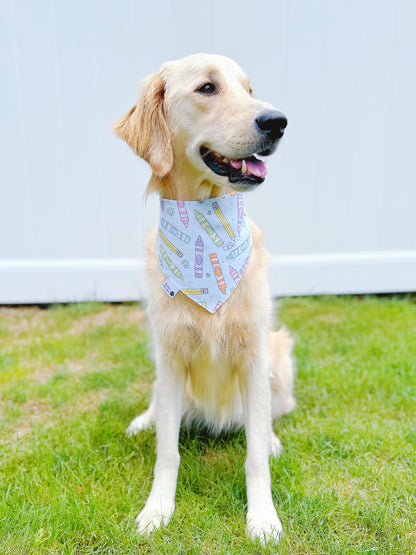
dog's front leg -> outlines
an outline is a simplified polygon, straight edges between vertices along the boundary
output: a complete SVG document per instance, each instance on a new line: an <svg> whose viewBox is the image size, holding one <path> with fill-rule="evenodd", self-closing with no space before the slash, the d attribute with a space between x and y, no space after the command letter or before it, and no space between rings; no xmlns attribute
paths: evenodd
<svg viewBox="0 0 416 555"><path fill-rule="evenodd" d="M247 457L245 465L246 475L248 509L247 516L247 529L252 539L259 538L263 544L271 539L278 540L282 534L282 526L272 501L269 461L271 446L272 429L271 412L271 397L269 375L270 363L268 354L266 350L250 361L240 375L240 388L244 413L247 448Z"/></svg>
<svg viewBox="0 0 416 555"><path fill-rule="evenodd" d="M154 478L151 491L144 508L136 519L139 533L148 534L162 524L167 524L175 508L175 496L179 463L178 439L183 407L183 403L185 383L185 370L181 367L171 368L161 355L156 355L157 380L156 399L156 416L157 456L154 471Z"/></svg>

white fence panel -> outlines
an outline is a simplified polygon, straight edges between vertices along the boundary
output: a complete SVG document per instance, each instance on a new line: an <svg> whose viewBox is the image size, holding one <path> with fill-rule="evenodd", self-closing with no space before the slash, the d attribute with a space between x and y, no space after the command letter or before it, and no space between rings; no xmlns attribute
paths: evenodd
<svg viewBox="0 0 416 555"><path fill-rule="evenodd" d="M57 0L2 0L0 8L0 303L56 302L94 299L121 300L143 298L145 291L143 273L143 236L157 218L157 199L142 203L142 193L151 172L111 131L108 125L125 112L134 101L142 79L167 60L202 51L226 54L237 60L250 76L257 96L273 103L288 115L289 127L277 154L269 162L269 175L264 185L247 198L250 216L262 226L271 256L270 286L274 295L403 291L416 290L416 173L414 161L416 118L416 40L414 32L416 5L412 0L287 0L251 2L212 0L202 6L190 0L122 0L74 0L68 3Z"/></svg>

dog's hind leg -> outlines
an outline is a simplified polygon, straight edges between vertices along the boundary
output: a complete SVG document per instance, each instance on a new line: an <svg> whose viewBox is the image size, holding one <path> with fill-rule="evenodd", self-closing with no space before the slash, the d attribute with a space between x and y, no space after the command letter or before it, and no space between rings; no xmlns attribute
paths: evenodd
<svg viewBox="0 0 416 555"><path fill-rule="evenodd" d="M272 332L269 339L270 351L272 358L272 364L270 377L270 381L272 397L272 418L274 419L293 410L296 404L293 394L293 389L296 366L292 351L293 351L294 341L286 328L282 327L278 332Z"/></svg>
<svg viewBox="0 0 416 555"><path fill-rule="evenodd" d="M150 403L148 409L143 413L136 417L130 424L126 430L126 434L130 437L139 433L139 432L148 428L153 424L155 420L156 398L156 382L154 382L152 395Z"/></svg>
<svg viewBox="0 0 416 555"><path fill-rule="evenodd" d="M271 333L270 338L270 350L272 358L272 364L270 376L272 415L273 420L278 417L291 411L295 407L296 403L293 394L293 385L296 366L294 358L292 353L294 342L286 328L282 327L278 332ZM271 439L271 455L276 458L281 454L283 447L277 435L272 430Z"/></svg>

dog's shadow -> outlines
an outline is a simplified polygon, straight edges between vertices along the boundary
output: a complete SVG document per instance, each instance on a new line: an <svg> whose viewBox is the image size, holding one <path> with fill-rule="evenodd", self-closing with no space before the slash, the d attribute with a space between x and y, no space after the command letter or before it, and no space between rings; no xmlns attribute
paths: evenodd
<svg viewBox="0 0 416 555"><path fill-rule="evenodd" d="M199 452L217 448L220 450L225 448L228 446L238 446L245 449L246 443L245 433L243 429L222 431L217 433L212 431L209 427L201 425L191 424L193 425L181 426L179 437L179 446L186 450L197 447Z"/></svg>
<svg viewBox="0 0 416 555"><path fill-rule="evenodd" d="M246 441L244 429L215 433L205 427L192 425L181 428L179 439L179 450L181 457L181 464L178 479L178 486L184 488L188 492L199 494L216 499L215 503L221 503L223 511L229 509L229 504L234 505L236 512L243 511L247 500L246 498L244 464L246 456ZM220 496L217 492L222 492Z"/></svg>

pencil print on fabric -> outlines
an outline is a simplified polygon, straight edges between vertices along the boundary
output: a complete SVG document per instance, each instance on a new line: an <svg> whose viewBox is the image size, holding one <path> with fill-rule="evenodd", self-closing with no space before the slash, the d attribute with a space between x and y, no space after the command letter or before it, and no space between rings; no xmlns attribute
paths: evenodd
<svg viewBox="0 0 416 555"><path fill-rule="evenodd" d="M166 244L171 251L175 253L178 257L182 258L183 257L183 253L174 245L169 241L160 229L159 230L159 234L164 243Z"/></svg>
<svg viewBox="0 0 416 555"><path fill-rule="evenodd" d="M186 228L188 227L189 219L185 203L184 201L177 201L180 217L182 222Z"/></svg>
<svg viewBox="0 0 416 555"><path fill-rule="evenodd" d="M202 213L195 209L194 210L195 216L198 222L206 232L210 238L214 241L215 244L219 247L223 245L223 241L213 229Z"/></svg>
<svg viewBox="0 0 416 555"><path fill-rule="evenodd" d="M229 223L225 217L219 206L218 202L213 202L212 204L213 210L214 208L215 213L221 222L224 228L231 239L235 239L235 235Z"/></svg>
<svg viewBox="0 0 416 555"><path fill-rule="evenodd" d="M176 277L182 280L183 280L183 276L181 272L172 261L167 254L165 250L161 244L159 249L162 256L164 260L170 269Z"/></svg>
<svg viewBox="0 0 416 555"><path fill-rule="evenodd" d="M214 309L214 312L223 305L223 302L219 301L218 301Z"/></svg>
<svg viewBox="0 0 416 555"><path fill-rule="evenodd" d="M224 295L225 293L226 295L226 283L224 279L218 259L217 254L214 253L209 255L211 262L215 275L217 282L218 287Z"/></svg>
<svg viewBox="0 0 416 555"><path fill-rule="evenodd" d="M161 218L160 222L161 222L162 227L178 238L186 243L189 243L191 238L190 236L180 231L175 227L162 218Z"/></svg>
<svg viewBox="0 0 416 555"><path fill-rule="evenodd" d="M199 234L195 243L195 272L194 274L196 278L202 278L203 276L203 262L204 244L200 235Z"/></svg>
<svg viewBox="0 0 416 555"><path fill-rule="evenodd" d="M182 293L186 294L187 295L201 295L208 294L208 292L209 292L207 288L202 288L198 289L181 289Z"/></svg>

